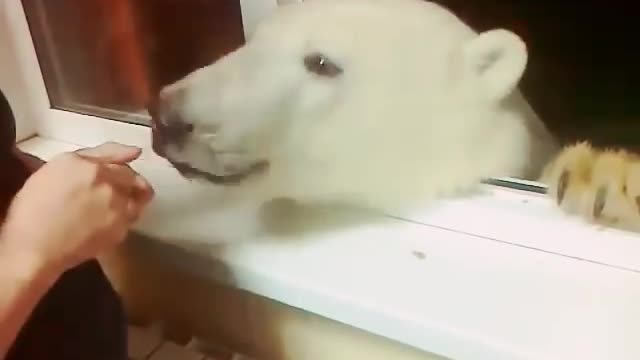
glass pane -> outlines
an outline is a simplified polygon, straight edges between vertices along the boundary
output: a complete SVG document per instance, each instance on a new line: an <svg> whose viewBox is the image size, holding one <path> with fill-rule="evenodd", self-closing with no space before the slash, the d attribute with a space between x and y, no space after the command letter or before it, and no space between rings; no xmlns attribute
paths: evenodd
<svg viewBox="0 0 640 360"><path fill-rule="evenodd" d="M22 0L51 102L55 108L143 124L147 122L146 104L149 94L178 79L195 69L210 63L221 56L243 44L244 38L240 0Z"/></svg>
<svg viewBox="0 0 640 360"><path fill-rule="evenodd" d="M144 109L148 94L242 45L244 41L240 0L22 0L24 5L53 107L132 122L145 123L147 117ZM529 51L529 63L520 87L525 96L552 132L564 142L586 139L599 146L617 146L635 150L640 150L640 58L640 49L637 45L636 11L634 2L622 0L599 0L586 2L525 0L521 1L486 0L480 1L452 0L434 0L450 9L478 31L494 28L506 28L519 34L526 41Z"/></svg>

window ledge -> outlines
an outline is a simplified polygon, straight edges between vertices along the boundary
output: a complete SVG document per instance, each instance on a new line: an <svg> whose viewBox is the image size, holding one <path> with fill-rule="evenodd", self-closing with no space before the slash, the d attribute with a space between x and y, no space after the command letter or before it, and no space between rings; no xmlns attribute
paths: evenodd
<svg viewBox="0 0 640 360"><path fill-rule="evenodd" d="M460 360L541 359L640 359L640 344L635 337L640 331L640 241L635 234L588 225L560 214L546 198L528 193L487 186L484 193L471 197L442 201L413 216L395 217L391 224L373 225L310 237L304 241L275 243L271 242L236 244L213 251L205 262L193 261L195 256L155 242L145 244L165 253L168 260L262 296L452 359ZM46 159L59 152L77 149L79 145L37 137L19 144L23 150ZM140 162L162 166L148 149ZM223 276L211 270L211 261L221 264L231 276Z"/></svg>

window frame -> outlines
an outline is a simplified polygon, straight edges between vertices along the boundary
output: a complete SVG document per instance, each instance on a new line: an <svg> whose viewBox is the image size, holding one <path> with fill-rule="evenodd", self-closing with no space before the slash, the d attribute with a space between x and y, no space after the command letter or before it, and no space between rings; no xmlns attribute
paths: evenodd
<svg viewBox="0 0 640 360"><path fill-rule="evenodd" d="M417 236L426 236L432 228L456 233L460 238L481 240L530 251L532 258L542 253L575 260L575 266L585 261L608 272L613 268L622 271L625 276L640 274L640 236L633 233L589 224L580 219L563 214L547 197L541 194L491 185L482 185L482 194L468 198L442 200L420 213L392 217L403 223L420 227L425 232ZM145 162L163 162L150 149L150 129L144 126L54 109L49 101L21 1L15 0L0 1L0 43L6 51L0 52L0 87L12 106L17 122L18 139L27 150L46 159L59 149L96 145L106 141L115 141L143 148ZM318 300L307 306L294 302L295 294L288 298L287 292L281 288L270 294L264 282L268 269L254 267L255 284L248 281L238 286L331 318L348 322L350 320L322 311ZM245 33L250 32L262 16L280 4L298 0L241 0ZM406 340L417 334L399 335L396 340L420 347L419 342ZM367 329L382 335L392 337L378 324ZM251 256L247 255L242 261L244 270L258 264L250 264ZM544 189L544 185L530 182L526 184ZM367 328L353 320L352 325ZM409 320L407 330L415 325ZM38 145L54 143L53 147ZM524 183L514 179L505 180ZM237 251L233 256L241 257Z"/></svg>
<svg viewBox="0 0 640 360"><path fill-rule="evenodd" d="M7 71L7 75L0 74L2 90L14 109L17 125L18 141L37 135L84 145L104 142L109 139L138 146L145 147L149 145L148 138L143 126L137 126L93 116L55 109L51 106L21 1L2 1L1 8L5 17L0 28L0 41L7 44L5 52L0 52L0 63L8 65L4 69L12 69L16 71ZM245 37L254 30L257 23L263 16L280 5L304 0L240 0Z"/></svg>

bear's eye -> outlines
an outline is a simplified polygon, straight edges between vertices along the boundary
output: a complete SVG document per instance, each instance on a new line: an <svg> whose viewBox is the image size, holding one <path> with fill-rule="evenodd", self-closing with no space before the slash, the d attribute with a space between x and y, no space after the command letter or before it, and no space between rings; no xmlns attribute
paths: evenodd
<svg viewBox="0 0 640 360"><path fill-rule="evenodd" d="M344 71L339 66L330 60L325 56L319 53L316 53L305 56L304 61L305 66L308 71L320 76L332 78L339 76Z"/></svg>

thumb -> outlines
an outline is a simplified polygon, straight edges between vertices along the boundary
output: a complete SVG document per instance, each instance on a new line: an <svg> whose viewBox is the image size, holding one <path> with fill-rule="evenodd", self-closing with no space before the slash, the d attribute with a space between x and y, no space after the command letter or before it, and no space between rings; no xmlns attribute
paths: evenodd
<svg viewBox="0 0 640 360"><path fill-rule="evenodd" d="M82 149L76 151L75 154L87 159L103 163L116 164L126 164L138 158L141 153L141 149L137 147L112 142L108 142L95 147Z"/></svg>

